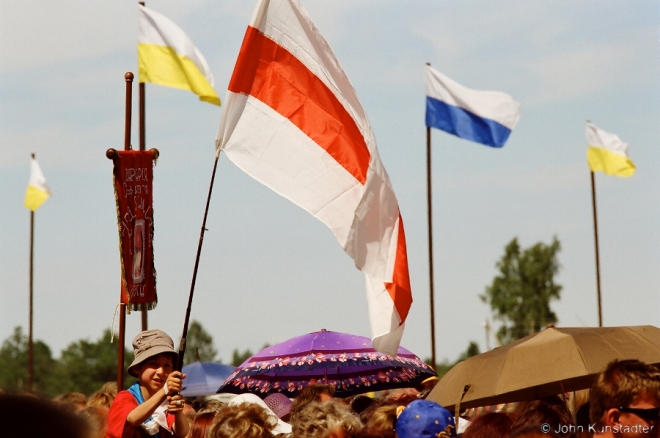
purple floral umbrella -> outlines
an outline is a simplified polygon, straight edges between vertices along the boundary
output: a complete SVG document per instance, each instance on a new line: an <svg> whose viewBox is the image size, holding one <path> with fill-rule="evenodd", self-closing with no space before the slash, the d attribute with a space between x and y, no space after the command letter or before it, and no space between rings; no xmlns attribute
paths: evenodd
<svg viewBox="0 0 660 438"><path fill-rule="evenodd" d="M416 386L425 379L437 375L433 369L408 350L399 347L396 357L375 351L369 338L353 335L323 330L296 337L276 345L265 348L245 361L226 379L217 392L238 394L250 392L263 398L272 393L279 392L294 398L303 388L314 383L326 383L334 385L336 397L344 397L372 391Z"/></svg>

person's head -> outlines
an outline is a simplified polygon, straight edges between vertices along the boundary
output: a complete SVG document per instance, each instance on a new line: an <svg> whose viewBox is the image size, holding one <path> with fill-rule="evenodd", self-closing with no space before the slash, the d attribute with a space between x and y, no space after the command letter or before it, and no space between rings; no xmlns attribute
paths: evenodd
<svg viewBox="0 0 660 438"><path fill-rule="evenodd" d="M528 404L526 409L519 416L514 422L512 426L512 431L515 431L526 426L534 426L541 430L542 425L549 425L552 431L562 431L557 435L562 438L569 437L575 429L572 417L569 410L562 404L551 404L543 400L537 400Z"/></svg>
<svg viewBox="0 0 660 438"><path fill-rule="evenodd" d="M596 429L606 427L634 427L638 431L643 430L638 434L629 436L658 436L660 425L660 370L656 367L645 364L637 360L615 360L609 364L604 371L599 374L591 390L590 397L590 416L591 422L596 424ZM655 435L648 434L649 431Z"/></svg>
<svg viewBox="0 0 660 438"><path fill-rule="evenodd" d="M236 405L246 403L254 404L260 407L275 421L275 425L272 431L274 435L291 432L291 425L280 419L261 398L254 394L249 393L245 393L235 396L229 403L229 405Z"/></svg>
<svg viewBox="0 0 660 438"><path fill-rule="evenodd" d="M88 438L87 428L84 420L80 416L63 409L59 404L40 399L35 396L0 394L0 434L4 437L39 438L47 436L54 437Z"/></svg>
<svg viewBox="0 0 660 438"><path fill-rule="evenodd" d="M88 407L93 406L98 406L105 407L109 409L117 393L117 386L116 382L107 382L102 386L100 390L96 392L88 399L87 404Z"/></svg>
<svg viewBox="0 0 660 438"><path fill-rule="evenodd" d="M216 399L210 398L199 397L198 399L193 400L192 405L197 412L198 413L212 412L215 413L220 410L220 408L225 404L220 401Z"/></svg>
<svg viewBox="0 0 660 438"><path fill-rule="evenodd" d="M403 407L399 407L400 413L397 419L395 427L396 435L400 438L445 438L456 437L456 428L453 415L447 410L438 404L434 402L426 400L416 400Z"/></svg>
<svg viewBox="0 0 660 438"><path fill-rule="evenodd" d="M374 409L365 420L364 425L371 430L376 430L386 432L390 432L394 431L394 426L397 419L397 411L399 406L395 404L383 404Z"/></svg>
<svg viewBox="0 0 660 438"><path fill-rule="evenodd" d="M216 416L216 412L205 412L203 413L198 413L194 418L191 424L190 430L187 438L207 438L207 432L212 424Z"/></svg>
<svg viewBox="0 0 660 438"><path fill-rule="evenodd" d="M108 408L101 406L89 406L84 409L76 413L85 420L87 426L88 436L90 438L103 438L106 436L107 422L109 410Z"/></svg>
<svg viewBox="0 0 660 438"><path fill-rule="evenodd" d="M364 395L357 395L351 402L351 409L358 415L370 406L374 402L374 398Z"/></svg>
<svg viewBox="0 0 660 438"><path fill-rule="evenodd" d="M78 392L68 392L57 397L56 402L64 409L74 413L83 410L86 406L88 400L86 395Z"/></svg>
<svg viewBox="0 0 660 438"><path fill-rule="evenodd" d="M538 425L529 425L520 428L512 432L509 438L559 438L553 431L543 432Z"/></svg>
<svg viewBox="0 0 660 438"><path fill-rule="evenodd" d="M313 401L307 404L299 411L292 425L293 433L293 437L300 438L324 438L331 435L338 436L350 435L362 429L362 424L357 416L351 412L350 408L343 403L336 400L330 400L326 402Z"/></svg>
<svg viewBox="0 0 660 438"><path fill-rule="evenodd" d="M153 394L163 387L169 374L174 370L175 360L177 356L172 339L163 331L155 329L141 332L134 339L132 344L134 349L135 356L134 360L128 368L128 373L137 378L141 386L145 387L149 394Z"/></svg>
<svg viewBox="0 0 660 438"><path fill-rule="evenodd" d="M462 435L465 438L508 438L511 433L512 427L514 422L513 417L509 414L501 412L487 412L473 419Z"/></svg>
<svg viewBox="0 0 660 438"><path fill-rule="evenodd" d="M207 434L207 438L269 438L274 437L273 430L277 424L276 418L268 413L264 408L257 404L253 403L241 403L237 404L230 404L221 408L216 415L215 420Z"/></svg>
<svg viewBox="0 0 660 438"><path fill-rule="evenodd" d="M293 401L290 412L290 416L292 423L295 419L298 412L311 402L325 402L334 397L335 390L333 385L326 384L311 384L304 388Z"/></svg>

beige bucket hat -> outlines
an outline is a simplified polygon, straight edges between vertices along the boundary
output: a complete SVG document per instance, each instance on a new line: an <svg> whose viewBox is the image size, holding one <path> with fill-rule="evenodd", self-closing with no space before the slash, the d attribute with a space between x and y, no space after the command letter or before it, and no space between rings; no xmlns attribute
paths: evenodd
<svg viewBox="0 0 660 438"><path fill-rule="evenodd" d="M134 369L147 359L162 353L172 353L176 359L177 353L174 349L174 343L170 336L161 330L155 329L144 331L138 334L133 340L132 344L135 355L134 359L127 371L131 376L138 377Z"/></svg>

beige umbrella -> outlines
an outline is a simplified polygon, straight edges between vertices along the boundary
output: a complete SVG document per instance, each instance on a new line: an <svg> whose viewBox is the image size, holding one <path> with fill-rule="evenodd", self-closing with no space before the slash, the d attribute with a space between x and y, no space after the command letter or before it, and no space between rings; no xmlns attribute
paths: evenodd
<svg viewBox="0 0 660 438"><path fill-rule="evenodd" d="M459 401L461 409L505 403L532 400L550 395L590 388L597 374L601 371L614 359L636 359L649 364L660 364L660 329L653 326L632 326L627 327L575 328L550 328L488 352L470 358L456 365L440 380L428 397L429 400L435 401L453 411Z"/></svg>

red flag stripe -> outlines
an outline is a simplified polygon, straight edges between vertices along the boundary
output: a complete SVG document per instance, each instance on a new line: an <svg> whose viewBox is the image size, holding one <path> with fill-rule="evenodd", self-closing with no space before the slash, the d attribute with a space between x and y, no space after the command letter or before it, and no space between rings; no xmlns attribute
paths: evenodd
<svg viewBox="0 0 660 438"><path fill-rule="evenodd" d="M254 27L249 26L247 30L228 89L233 92L251 95L264 103L289 120L322 148L361 183L365 185L370 159L370 153L363 136L354 120L344 106L322 81L290 52L270 39Z"/></svg>
<svg viewBox="0 0 660 438"><path fill-rule="evenodd" d="M385 283L386 288L393 301L402 323L406 320L410 308L412 303L412 298L407 258L406 243L402 217L399 214L399 221L397 242L397 246L393 276L391 283Z"/></svg>

